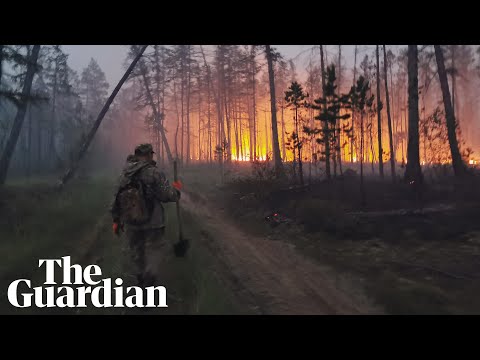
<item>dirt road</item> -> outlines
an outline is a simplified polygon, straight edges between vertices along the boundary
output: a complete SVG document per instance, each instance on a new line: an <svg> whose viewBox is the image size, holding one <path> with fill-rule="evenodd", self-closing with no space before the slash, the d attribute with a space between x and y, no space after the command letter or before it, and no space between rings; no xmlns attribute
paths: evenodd
<svg viewBox="0 0 480 360"><path fill-rule="evenodd" d="M256 313L265 314L362 314L381 313L364 299L362 294L347 285L330 270L311 261L300 254L290 245L285 242L250 236L239 229L211 204L207 206L204 201L194 201L184 192L181 202L182 206L197 216L202 227L203 241L211 248L228 273L224 278L228 282L227 286L234 286L236 292Z"/></svg>

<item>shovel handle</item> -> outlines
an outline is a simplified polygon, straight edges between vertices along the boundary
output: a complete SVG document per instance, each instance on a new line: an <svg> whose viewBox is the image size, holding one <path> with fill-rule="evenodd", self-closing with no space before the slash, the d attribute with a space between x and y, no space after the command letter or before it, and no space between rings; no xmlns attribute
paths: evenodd
<svg viewBox="0 0 480 360"><path fill-rule="evenodd" d="M175 160L173 161L174 171L174 181L177 181L178 179L177 161Z"/></svg>
<svg viewBox="0 0 480 360"><path fill-rule="evenodd" d="M182 228L182 224L180 215L180 211L179 200L176 201L176 207L177 217L179 236L179 240L182 240L183 236ZM177 160L175 160L173 161L174 171L174 181L177 181L178 179Z"/></svg>

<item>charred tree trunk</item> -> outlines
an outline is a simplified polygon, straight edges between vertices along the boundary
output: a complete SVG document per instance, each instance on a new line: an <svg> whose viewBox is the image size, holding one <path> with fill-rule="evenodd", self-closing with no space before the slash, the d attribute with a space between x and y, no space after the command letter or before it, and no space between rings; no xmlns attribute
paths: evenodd
<svg viewBox="0 0 480 360"><path fill-rule="evenodd" d="M456 133L456 128L457 126L449 90L448 81L444 63L443 53L439 44L434 46L439 77L445 110L447 126L448 137L451 153L454 172L456 176L463 176L467 173L465 164L462 159L459 149Z"/></svg>
<svg viewBox="0 0 480 360"><path fill-rule="evenodd" d="M386 47L387 46L383 45L384 61L384 74L386 103L387 111L388 125L389 139L390 159L391 171L392 181L395 181L396 176L395 167L395 156L393 140L392 120L391 115L390 106L390 102L388 86L387 65L387 60Z"/></svg>
<svg viewBox="0 0 480 360"><path fill-rule="evenodd" d="M327 179L331 179L330 162L330 158L329 129L328 122L324 121L323 127L324 133L324 145L326 169L326 173ZM320 45L321 70L322 91L322 95L325 99L325 96L325 67L323 45ZM326 99L324 104L326 106Z"/></svg>
<svg viewBox="0 0 480 360"><path fill-rule="evenodd" d="M184 120L185 112L184 108L185 88L185 74L184 67L183 58L182 56L181 65L181 77L180 100L181 116L180 129L181 127L180 134L180 163L183 167L184 161L184 145L185 123L185 118Z"/></svg>
<svg viewBox="0 0 480 360"><path fill-rule="evenodd" d="M211 163L212 161L212 138L211 117L211 84L210 77L208 77L207 86L208 86L207 95L207 101L208 105L207 112L207 126L208 146L208 162Z"/></svg>
<svg viewBox="0 0 480 360"><path fill-rule="evenodd" d="M36 158L35 171L39 172L40 168L40 165L42 161L42 130L41 126L40 121L36 121L36 150L37 148L36 154Z"/></svg>
<svg viewBox="0 0 480 360"><path fill-rule="evenodd" d="M50 122L49 145L49 151L50 159L53 163L58 162L58 156L56 151L55 142L56 120L56 110L57 88L57 84L58 62L56 58L55 62L54 77L53 83L52 102L51 117Z"/></svg>
<svg viewBox="0 0 480 360"><path fill-rule="evenodd" d="M361 206L365 206L366 202L366 199L364 187L364 175L363 171L364 155L364 113L365 112L361 111L360 116L360 168L360 188L361 202Z"/></svg>
<svg viewBox="0 0 480 360"><path fill-rule="evenodd" d="M298 123L298 107L296 107L295 110L295 120L296 132L298 148L299 173L300 183L301 187L302 186L304 185L303 168L302 154L300 141Z"/></svg>
<svg viewBox="0 0 480 360"><path fill-rule="evenodd" d="M216 101L217 113L217 146L216 150L217 154L220 173L221 183L224 183L224 167L225 147L224 145L225 141L225 137L223 121L223 115L222 92L223 90L222 85L222 78L221 74L223 71L224 64L223 63L223 56L221 53L217 63L217 93L215 97ZM217 51L222 51L220 45L217 49ZM205 61L205 55L203 55L204 59Z"/></svg>
<svg viewBox="0 0 480 360"><path fill-rule="evenodd" d="M256 104L256 88L255 67L255 60L253 57L252 62L253 67L252 74L252 88L253 92L252 97L253 102L252 107L253 107L252 111L253 115L253 151L254 149L253 159L256 160L258 155L257 152L257 124L256 111L257 113Z"/></svg>
<svg viewBox="0 0 480 360"><path fill-rule="evenodd" d="M234 129L235 145L235 149L236 161L240 160L242 155L241 152L239 140L239 129L237 113L236 108L235 100L234 99L233 106L233 123Z"/></svg>
<svg viewBox="0 0 480 360"><path fill-rule="evenodd" d="M0 162L0 186L5 183L11 159L13 154L21 131L25 116L30 94L31 94L31 88L37 65L37 61L40 49L40 45L34 45L31 53L28 59L27 72L24 81L22 92L22 98L18 105L16 114L11 131L10 135L5 146Z"/></svg>
<svg viewBox="0 0 480 360"><path fill-rule="evenodd" d="M378 150L379 172L382 179L384 177L383 166L383 159L382 136L382 132L381 109L381 104L380 81L380 70L379 49L379 45L376 45L376 72L377 104L377 117L378 123L377 127L378 141Z"/></svg>
<svg viewBox="0 0 480 360"><path fill-rule="evenodd" d="M456 59L455 52L455 45L450 45L451 51L451 61L452 67L451 71L452 85L452 106L453 114L455 117L457 120L455 111L456 107L456 76L455 57Z"/></svg>
<svg viewBox="0 0 480 360"><path fill-rule="evenodd" d="M355 121L355 112L353 108L352 113L352 118L351 116L352 121L351 128L350 151L350 160L353 164L354 159L354 155L355 129L354 123ZM354 87L356 83L356 72L357 52L357 45L355 45L354 56L353 83ZM358 153L357 156L355 157L358 157Z"/></svg>
<svg viewBox="0 0 480 360"><path fill-rule="evenodd" d="M186 45L188 46L187 57L187 73L188 71L187 78L186 101L186 158L186 164L188 165L190 162L191 154L191 150L190 146L191 142L190 140L191 136L190 125L190 107L191 85L191 73L190 54L191 48L190 50L190 45Z"/></svg>
<svg viewBox="0 0 480 360"><path fill-rule="evenodd" d="M202 161L202 133L201 135L202 127L202 98L201 93L202 93L200 85L201 83L201 78L199 77L197 81L198 83L198 161Z"/></svg>
<svg viewBox="0 0 480 360"><path fill-rule="evenodd" d="M276 108L275 87L274 73L273 62L273 55L271 50L270 45L266 45L266 51L268 67L270 89L271 105L271 113L272 139L273 155L275 167L275 170L277 177L284 177L284 171L281 157L280 152L278 135L277 124L277 112Z"/></svg>
<svg viewBox="0 0 480 360"><path fill-rule="evenodd" d="M336 151L338 162L339 167L340 175L343 175L342 162L341 149L342 151L341 136L341 120L337 120L336 127ZM342 68L341 67L341 45L339 45L339 49L338 70L338 82L337 80L338 87L337 89L339 97L341 94Z"/></svg>
<svg viewBox="0 0 480 360"><path fill-rule="evenodd" d="M179 160L178 143L178 137L180 126L181 119L178 107L178 102L177 89L175 79L173 82L173 92L175 107L177 117L177 121L175 133L175 144L174 142L175 150L175 158Z"/></svg>
<svg viewBox="0 0 480 360"><path fill-rule="evenodd" d="M405 180L413 185L420 185L423 180L420 164L419 149L419 111L418 74L418 52L417 45L409 45L408 48L408 137L407 158L407 162L405 174Z"/></svg>
<svg viewBox="0 0 480 360"><path fill-rule="evenodd" d="M26 155L27 157L27 177L30 178L31 174L31 167L32 147L32 104L30 103L28 107L28 150Z"/></svg>
<svg viewBox="0 0 480 360"><path fill-rule="evenodd" d="M208 94L207 92L208 100L208 132L209 150L209 154L210 162L212 159L212 148L211 125L211 112L210 107L211 95L211 91L213 91L213 95L217 106L217 114L222 113L218 109L220 108L219 101L212 83L212 78L210 66L207 61L202 45L200 45L200 51L202 55L204 63L207 73L207 78ZM217 130L217 137L219 132L219 127ZM218 126L219 121L217 121Z"/></svg>
<svg viewBox="0 0 480 360"><path fill-rule="evenodd" d="M287 159L286 151L285 134L285 130L284 111L284 98L282 95L281 112L281 117L282 135L282 155L283 161L286 161Z"/></svg>

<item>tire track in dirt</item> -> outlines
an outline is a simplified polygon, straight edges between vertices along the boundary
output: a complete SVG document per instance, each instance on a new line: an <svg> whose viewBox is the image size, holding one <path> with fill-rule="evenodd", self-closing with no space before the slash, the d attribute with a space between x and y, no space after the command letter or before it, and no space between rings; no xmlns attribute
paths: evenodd
<svg viewBox="0 0 480 360"><path fill-rule="evenodd" d="M243 289L238 296L250 297L249 301L254 303L261 314L368 314L380 312L363 299L360 300L339 287L335 282L330 271L300 254L290 245L282 241L276 241L265 238L249 236L243 232L221 214L221 210L216 210L204 201L200 202L194 201L184 192L182 196L181 204L195 216L200 218L199 224L203 227L203 232L210 242L210 246L217 256L226 266Z"/></svg>

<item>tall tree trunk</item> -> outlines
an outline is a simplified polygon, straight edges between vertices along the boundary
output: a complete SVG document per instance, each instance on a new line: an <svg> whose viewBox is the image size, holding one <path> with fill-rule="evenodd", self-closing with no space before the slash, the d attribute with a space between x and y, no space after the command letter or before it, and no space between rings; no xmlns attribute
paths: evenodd
<svg viewBox="0 0 480 360"><path fill-rule="evenodd" d="M410 183L420 185L423 180L420 164L419 149L419 106L418 101L419 97L418 88L418 52L417 45L408 45L408 137L407 158L407 162L405 174L405 179Z"/></svg>
<svg viewBox="0 0 480 360"><path fill-rule="evenodd" d="M0 86L1 84L3 73L3 51L5 46L4 45L0 45Z"/></svg>
<svg viewBox="0 0 480 360"><path fill-rule="evenodd" d="M331 179L330 164L330 149L329 138L330 140L328 122L324 121L323 125L324 135L324 149L325 153L326 173L327 179ZM325 88L326 84L325 73L325 67L324 54L323 45L320 45L321 70L322 92L322 97L325 98ZM326 99L324 105L326 107Z"/></svg>
<svg viewBox="0 0 480 360"><path fill-rule="evenodd" d="M270 87L271 109L271 113L272 119L271 123L272 127L272 142L274 163L275 165L275 170L277 177L284 177L284 171L281 157L280 152L278 135L277 124L277 112L276 108L275 85L274 75L273 60L273 56L271 50L270 45L266 45L266 51L268 67L269 79Z"/></svg>
<svg viewBox="0 0 480 360"><path fill-rule="evenodd" d="M225 58L227 61L227 67L228 65L228 57L226 58L224 51L225 45L222 45L222 50L220 60L220 66L219 70L221 87L221 91L219 91L219 95L223 102L223 108L224 122L222 119L222 135L225 146L225 152L227 164L231 162L232 149L231 142L231 123L229 98L229 94L227 95L229 89L227 85L227 81L225 71ZM227 129L227 133L225 135L225 124Z"/></svg>
<svg viewBox="0 0 480 360"><path fill-rule="evenodd" d="M333 165L333 175L335 179L337 176L337 167L336 140L336 120L335 123L330 125L329 123L329 129L330 127L329 133L335 134L332 142L330 145L333 147L332 159Z"/></svg>
<svg viewBox="0 0 480 360"><path fill-rule="evenodd" d="M391 115L390 106L390 102L388 86L387 63L386 45L383 45L384 61L385 92L387 112L388 124L389 139L390 157L391 171L392 181L395 181L396 176L395 165L395 156L393 140L392 120Z"/></svg>
<svg viewBox="0 0 480 360"><path fill-rule="evenodd" d="M180 126L181 119L178 107L178 101L176 82L177 81L173 80L173 92L175 108L177 117L177 121L175 133L175 145L174 143L175 149L175 158L179 160L178 143L178 137Z"/></svg>
<svg viewBox="0 0 480 360"><path fill-rule="evenodd" d="M256 111L257 113L256 104L256 88L255 67L255 58L253 57L252 61L253 65L252 76L252 91L253 89L252 98L253 102L252 107L253 107L252 111L253 115L253 144L254 154L253 159L256 160L258 155L257 152L257 124Z"/></svg>
<svg viewBox="0 0 480 360"><path fill-rule="evenodd" d="M212 78L210 66L207 61L202 45L200 45L200 51L202 55L207 73L208 97L208 128L209 150L209 154L210 162L212 159L212 148L211 125L211 116L210 103L211 99L210 95L213 90L213 94L217 107L217 114L221 114L219 99L216 93L212 83ZM219 139L219 126L217 129L217 136ZM217 126L218 126L220 120L217 120Z"/></svg>
<svg viewBox="0 0 480 360"><path fill-rule="evenodd" d="M56 58L55 60L54 81L53 85L52 104L50 124L49 143L49 152L50 158L53 162L57 161L57 155L55 145L56 118L56 107L57 89L57 85L58 63Z"/></svg>
<svg viewBox="0 0 480 360"><path fill-rule="evenodd" d="M161 135L161 131L164 127L164 123L166 111L165 109L166 87L166 80L165 51L163 47L161 49L161 55L162 71L161 69L162 77L162 89L161 87L162 95L162 107L161 109L162 113L160 127L159 129L161 142L161 160L162 166L165 166L165 155L164 157L165 144Z"/></svg>
<svg viewBox="0 0 480 360"><path fill-rule="evenodd" d="M180 163L183 167L184 161L184 142L185 126L185 122L184 118L185 114L184 108L185 86L185 74L183 62L183 58L182 56L181 65L181 80L180 97L181 119L180 128L181 126L180 137Z"/></svg>
<svg viewBox="0 0 480 360"><path fill-rule="evenodd" d="M38 55L40 50L40 45L34 45L31 53L28 59L27 72L24 81L22 92L22 98L18 105L16 115L12 127L11 132L4 149L0 162L0 185L4 185L7 175L11 159L13 154L22 128L31 91L32 82L36 71Z"/></svg>
<svg viewBox="0 0 480 360"><path fill-rule="evenodd" d="M338 162L340 174L341 175L343 174L342 163L342 159L341 152L342 148L341 143L341 120L337 120L336 123L336 151ZM339 50L338 73L337 90L339 97L341 93L342 72L341 61L341 45L339 45Z"/></svg>
<svg viewBox="0 0 480 360"><path fill-rule="evenodd" d="M202 161L202 157L201 138L202 140L201 132L202 126L201 128L202 110L202 101L201 90L200 86L201 82L200 76L197 81L198 83L198 161Z"/></svg>
<svg viewBox="0 0 480 360"><path fill-rule="evenodd" d="M224 79L224 101L225 119L227 130L227 163L231 163L232 153L232 142L231 121L231 105L228 101L227 94L227 88L225 80L225 76Z"/></svg>
<svg viewBox="0 0 480 360"><path fill-rule="evenodd" d="M390 76L390 87L391 91L389 91L391 98L390 107L391 105L391 118L393 130L392 143L393 143L394 155L394 165L396 165L396 158L396 154L398 147L397 141L395 137L398 133L398 128L397 109L395 105L395 92L396 88L393 79L392 63L390 63L388 67L388 69ZM396 166L394 168L396 174Z"/></svg>
<svg viewBox="0 0 480 360"><path fill-rule="evenodd" d="M456 76L455 57L456 59L455 52L455 45L450 45L451 49L451 59L452 67L451 71L452 85L452 106L453 114L455 117L457 120L455 111L456 107Z"/></svg>
<svg viewBox="0 0 480 360"><path fill-rule="evenodd" d="M244 152L243 134L242 131L242 120L240 104L239 103L237 108L236 106L236 121L238 128L238 134L239 140L236 140L240 143L239 144L241 159L245 161Z"/></svg>
<svg viewBox="0 0 480 360"><path fill-rule="evenodd" d="M454 172L456 176L463 176L467 173L465 164L462 159L461 156L456 135L456 128L457 126L452 105L446 72L444 62L443 52L440 45L434 45L439 78L440 82L445 110L447 126L448 137L451 153Z"/></svg>
<svg viewBox="0 0 480 360"><path fill-rule="evenodd" d="M354 158L354 152L355 132L354 134L355 128L354 124L355 120L355 112L356 111L352 110L352 117L350 147L350 160L353 164ZM356 83L356 73L357 53L357 45L355 45L354 54L353 84L355 87ZM358 156L359 155L355 156L358 157Z"/></svg>
<svg viewBox="0 0 480 360"><path fill-rule="evenodd" d="M371 164L372 174L376 173L375 172L375 165L374 167L375 159L375 150L373 136L373 120L374 119L370 118L369 138L369 142L371 155Z"/></svg>
<svg viewBox="0 0 480 360"><path fill-rule="evenodd" d="M383 166L383 159L382 136L382 132L381 109L381 104L380 81L380 70L379 49L379 45L376 45L376 72L377 104L377 118L378 122L377 126L378 142L378 150L379 172L382 179L384 177Z"/></svg>
<svg viewBox="0 0 480 360"><path fill-rule="evenodd" d="M285 136L285 129L284 110L284 98L282 95L281 112L281 117L282 135L282 155L283 161L287 161L286 149Z"/></svg>
<svg viewBox="0 0 480 360"><path fill-rule="evenodd" d="M211 117L211 88L210 79L208 79L207 84L208 88L207 93L207 101L208 105L207 112L207 126L208 146L208 162L211 163L212 161L212 138Z"/></svg>
<svg viewBox="0 0 480 360"><path fill-rule="evenodd" d="M266 109L264 112L264 116L265 134L265 159L267 158L269 149L269 143L268 138L269 140L268 128L267 111Z"/></svg>
<svg viewBox="0 0 480 360"><path fill-rule="evenodd" d="M222 74L224 70L223 56L222 53L217 64L217 85L218 89L217 96L215 96L217 105L217 131L218 141L217 150L221 182L224 183L224 165L225 149L224 145L225 139L223 120L223 108L222 97L223 87ZM217 51L222 52L221 46L218 46ZM204 57L205 60L205 54Z"/></svg>
<svg viewBox="0 0 480 360"><path fill-rule="evenodd" d="M190 48L191 45L187 45L188 49L187 54L188 54L187 61L188 61L187 66L187 72L188 70L187 78L187 82L186 105L186 129L187 127L186 136L186 142L187 140L186 149L186 164L188 165L190 161L191 154L190 143L191 132L190 131L190 103L191 81L191 74L190 53L191 49Z"/></svg>
<svg viewBox="0 0 480 360"><path fill-rule="evenodd" d="M239 139L239 128L237 114L235 101L234 99L233 108L233 121L234 129L235 145L235 149L236 159L237 161L241 159L241 155Z"/></svg>
<svg viewBox="0 0 480 360"><path fill-rule="evenodd" d="M190 73L188 76L186 99L186 164L188 165L190 161L191 155L191 148L190 146L191 142L190 140L191 136L190 125Z"/></svg>
<svg viewBox="0 0 480 360"><path fill-rule="evenodd" d="M160 69L158 45L154 45L154 55L155 77L155 95L159 110L161 107L161 103L160 78ZM160 147L160 142L159 125L154 121L153 126L155 144L155 150L158 155L159 157L161 152Z"/></svg>
<svg viewBox="0 0 480 360"><path fill-rule="evenodd" d="M3 53L4 45L0 45L0 84L1 86L3 71Z"/></svg>
<svg viewBox="0 0 480 360"><path fill-rule="evenodd" d="M304 185L303 168L302 153L300 143L299 131L298 124L298 107L296 107L295 110L295 124L296 128L297 144L299 144L298 149L298 153L299 171L300 185L302 186Z"/></svg>
<svg viewBox="0 0 480 360"><path fill-rule="evenodd" d="M32 105L31 102L28 106L28 150L26 155L27 157L27 177L30 178L31 174L31 167L32 147Z"/></svg>
<svg viewBox="0 0 480 360"><path fill-rule="evenodd" d="M404 126L404 115L405 111L403 107L404 103L402 94L400 93L404 92L403 86L398 90L403 90L398 92L399 100L398 98L399 103L398 105L399 113L400 131L403 136L400 142L401 151L402 157L402 164L404 164L405 160L404 138L407 130Z"/></svg>
<svg viewBox="0 0 480 360"><path fill-rule="evenodd" d="M42 157L42 131L40 121L36 121L36 128L37 132L36 134L37 138L36 149L37 149L36 154L36 158L35 171L39 171L41 167Z"/></svg>
<svg viewBox="0 0 480 360"><path fill-rule="evenodd" d="M149 85L148 80L146 77L146 73L147 72L143 71L142 75L147 95L147 99L149 102L153 112L156 123L161 123L160 120L161 116L158 112L153 100ZM170 163L173 163L173 159L165 132L165 130L163 126L161 126L160 129L161 134L163 143L164 143L168 158Z"/></svg>
<svg viewBox="0 0 480 360"><path fill-rule="evenodd" d="M364 176L363 172L364 154L364 111L362 110L360 114L360 155L359 153L360 159L360 186L361 202L361 206L365 206L366 202L365 192L364 185Z"/></svg>

